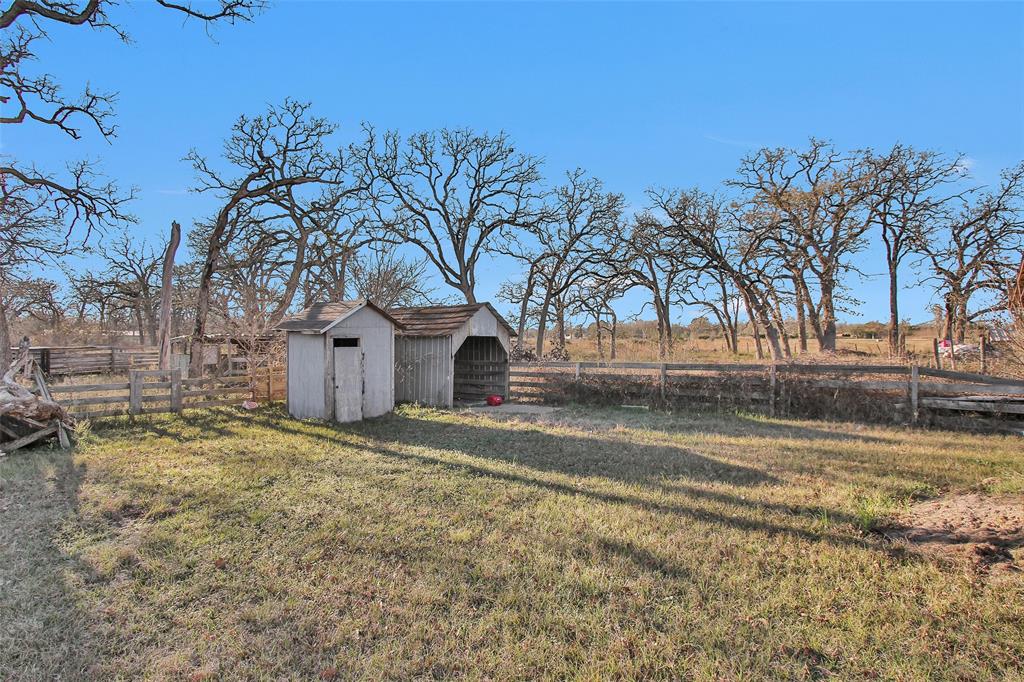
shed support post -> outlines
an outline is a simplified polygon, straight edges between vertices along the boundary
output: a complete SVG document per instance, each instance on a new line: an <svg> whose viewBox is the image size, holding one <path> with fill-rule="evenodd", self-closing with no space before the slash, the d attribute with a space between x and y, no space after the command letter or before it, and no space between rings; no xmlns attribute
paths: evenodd
<svg viewBox="0 0 1024 682"><path fill-rule="evenodd" d="M769 380L769 415L775 418L777 409L776 402L777 372L777 367L775 363L772 363L770 367Z"/></svg>
<svg viewBox="0 0 1024 682"><path fill-rule="evenodd" d="M982 374L987 373L987 344L985 335L981 334L979 337L980 370Z"/></svg>

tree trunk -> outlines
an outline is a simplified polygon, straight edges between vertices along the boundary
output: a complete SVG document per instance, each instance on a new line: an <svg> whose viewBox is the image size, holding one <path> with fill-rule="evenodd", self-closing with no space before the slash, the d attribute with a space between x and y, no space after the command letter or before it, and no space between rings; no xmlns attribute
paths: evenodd
<svg viewBox="0 0 1024 682"><path fill-rule="evenodd" d="M548 314L551 302L552 296L550 288L545 291L545 296L540 311L538 323L538 328L535 348L538 359L543 356L544 340L547 322Z"/></svg>
<svg viewBox="0 0 1024 682"><path fill-rule="evenodd" d="M210 306L212 280L223 245L222 240L227 228L230 206L225 206L218 215L209 238L206 257L200 274L194 323L190 346L189 373L191 378L201 378L203 365L203 343Z"/></svg>
<svg viewBox="0 0 1024 682"><path fill-rule="evenodd" d="M170 238L164 256L161 285L159 337L159 368L163 370L170 370L171 340L173 268L176 251L180 242L181 232L180 226L176 221L172 221Z"/></svg>
<svg viewBox="0 0 1024 682"><path fill-rule="evenodd" d="M11 354L11 347L10 332L8 322L7 310L3 300L4 296L4 291L0 287L0 375L6 373L10 367L12 361Z"/></svg>
<svg viewBox="0 0 1024 682"><path fill-rule="evenodd" d="M527 282L523 297L520 306L519 321L518 325L516 346L522 350L525 337L529 302L532 297L535 284L535 269L532 263L527 276Z"/></svg>
<svg viewBox="0 0 1024 682"><path fill-rule="evenodd" d="M617 316L613 310L609 310L611 320L610 341L610 360L614 361L616 357L617 327Z"/></svg>
<svg viewBox="0 0 1024 682"><path fill-rule="evenodd" d="M559 348L565 348L566 342L565 307L560 300L555 301L556 315L556 330Z"/></svg>
<svg viewBox="0 0 1024 682"><path fill-rule="evenodd" d="M900 332L898 302L898 277L896 268L890 265L889 276L889 299L890 315L888 327L888 341L890 356L895 357L902 355L900 344Z"/></svg>
<svg viewBox="0 0 1024 682"><path fill-rule="evenodd" d="M605 357L603 345L603 336L600 312L595 317L595 325L597 349L599 357L599 360L604 361Z"/></svg>
<svg viewBox="0 0 1024 682"><path fill-rule="evenodd" d="M798 290L796 304L797 329L799 342L799 349L802 354L808 351L807 323L806 318L806 306L803 297Z"/></svg>
<svg viewBox="0 0 1024 682"><path fill-rule="evenodd" d="M836 351L837 333L833 294L832 287L822 282L821 289L821 317L823 318L822 331L820 346L820 351L832 352Z"/></svg>
<svg viewBox="0 0 1024 682"><path fill-rule="evenodd" d="M137 327L140 345L144 346L146 341L144 322L140 301L137 298L133 306L133 314L135 318Z"/></svg>
<svg viewBox="0 0 1024 682"><path fill-rule="evenodd" d="M743 294L744 303L755 344L756 359L760 360L764 358L763 348L760 336L760 332L753 310L752 305L747 294Z"/></svg>

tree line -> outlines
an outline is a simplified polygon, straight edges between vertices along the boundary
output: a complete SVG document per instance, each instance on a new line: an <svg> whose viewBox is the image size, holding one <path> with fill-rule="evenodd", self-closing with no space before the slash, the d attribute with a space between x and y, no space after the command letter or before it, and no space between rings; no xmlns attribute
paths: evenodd
<svg viewBox="0 0 1024 682"><path fill-rule="evenodd" d="M992 187L972 184L965 156L895 144L892 148L844 150L814 137L798 148L763 148L741 157L734 175L716 188L651 187L640 210L629 213L625 198L580 168L546 182L540 157L518 150L508 136L459 128L403 134L363 125L356 141L339 145L337 124L314 114L309 103L289 99L254 116L239 116L218 155L192 149L184 158L194 172L193 192L214 197L217 208L188 232L189 257L174 267L172 314L192 339L192 370L201 371L201 343L211 327L240 326L248 333L266 332L297 306L361 295L385 305L406 305L445 298L426 283L436 278L467 303L477 301L478 274L494 256L513 259L521 271L500 287L523 341L526 329L538 329L532 352L545 356L548 329L554 327L554 350L564 341L567 319L591 320L600 333L616 324L614 302L627 291L641 289L656 320L662 357L673 348L673 311L694 305L716 323L734 353L743 318L753 326L758 352L780 360L813 344L822 351L835 351L837 317L857 304L855 288L859 278L884 270L889 281L889 350L900 354L900 278L913 263L916 280L935 289L944 311L944 336L961 341L969 324L1005 308L1024 239L1024 164L1006 170ZM53 287L25 275L36 262L64 262L67 255L96 241L104 269L70 276L71 302L77 316L130 321L141 339L154 339L161 323L160 276L164 253L132 235L134 191L103 178L95 164L81 161L56 174L7 158L0 185L0 353L10 346L7 321L29 300L53 299ZM21 107L4 125L39 124L78 140L81 122L112 138L112 96L86 91L78 100L65 100L50 75L30 75L32 43L47 37L47 21L125 33L106 17L104 1L85 4L15 2L2 16L1 27L17 27L4 38L6 98ZM207 15L188 5L161 4L200 22L249 20L262 6L247 0L223 0ZM796 320L796 339L784 332L787 318ZM879 252L883 262L864 261Z"/></svg>

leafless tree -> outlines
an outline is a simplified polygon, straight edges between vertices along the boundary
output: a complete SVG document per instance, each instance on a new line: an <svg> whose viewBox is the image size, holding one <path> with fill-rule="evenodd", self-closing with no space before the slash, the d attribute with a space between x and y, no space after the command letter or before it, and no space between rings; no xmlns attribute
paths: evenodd
<svg viewBox="0 0 1024 682"><path fill-rule="evenodd" d="M106 267L100 276L106 281L109 294L131 311L135 319L140 344L146 345L147 340L155 342L158 325L159 282L160 260L151 247L126 231L122 231L114 238L104 243L100 253Z"/></svg>
<svg viewBox="0 0 1024 682"><path fill-rule="evenodd" d="M811 301L812 286L817 289L818 302L807 306L808 317L822 351L834 351L836 347L836 317L839 291L844 275L854 269L849 257L864 247L864 233L870 228L869 214L870 183L864 172L862 153L840 153L829 142L811 139L807 149L763 149L743 159L737 177L727 183L744 191L753 210L773 228L772 235L777 247L795 256L792 262L801 266L790 273L796 284L801 302ZM814 282L806 281L809 274Z"/></svg>
<svg viewBox="0 0 1024 682"><path fill-rule="evenodd" d="M755 330L764 333L773 359L778 361L784 357L780 328L777 323L771 291L774 285L770 263L765 262L765 247L770 239L769 234L746 221L744 210L717 196L696 190L650 190L649 195L653 210L660 212L663 231L668 234L703 268L715 268L728 277L742 298Z"/></svg>
<svg viewBox="0 0 1024 682"><path fill-rule="evenodd" d="M588 176L583 170L577 169L566 174L566 182L552 190L542 217L516 235L500 250L526 264L527 271L519 315L520 321L526 318L526 310L536 295L539 312L537 319L538 328L535 351L538 357L543 356L546 327L553 306L563 312L556 315L559 329L564 329L564 305L567 292L578 283L595 275L607 260L609 253L608 240L616 234L622 219L624 200L623 195L605 192L602 181ZM560 332L557 346L563 345L564 341Z"/></svg>
<svg viewBox="0 0 1024 682"><path fill-rule="evenodd" d="M939 194L938 189L964 176L963 156L948 157L933 151L918 151L898 143L885 154L869 154L867 158L871 192L870 201L871 207L870 222L878 231L884 246L888 272L890 317L888 327L888 339L890 354L894 356L902 355L899 307L899 271L906 257L913 252L915 240L931 243L930 233L941 221L945 204L954 197L949 194Z"/></svg>
<svg viewBox="0 0 1024 682"><path fill-rule="evenodd" d="M1005 308L1013 276L1024 248L1024 163L1003 172L1000 185L991 191L971 190L955 197L938 229L918 230L914 238L915 249L920 251L929 270L925 279L936 283L942 299L945 315L944 338L963 343L968 323ZM985 299L980 306L971 306L977 298Z"/></svg>
<svg viewBox="0 0 1024 682"><path fill-rule="evenodd" d="M425 259L407 259L400 256L395 248L384 248L380 250L357 255L351 264L351 278L355 290L361 298L365 298L384 308L405 307L434 304L437 300L436 291L429 284L427 276L428 264Z"/></svg>
<svg viewBox="0 0 1024 682"><path fill-rule="evenodd" d="M461 292L467 302L476 302L476 278L479 261L494 245L497 238L512 231L528 227L539 219L541 199L538 187L540 160L517 152L504 133L494 136L465 129L449 129L414 134L403 142L397 131L386 132L378 141L372 128L366 126L370 140L364 160L366 177L373 178L371 207L382 237L396 243L410 243L421 251L445 283Z"/></svg>
<svg viewBox="0 0 1024 682"><path fill-rule="evenodd" d="M207 241L201 251L203 263L199 271L195 319L192 334L190 374L201 374L202 343L210 306L213 278L225 249L243 231L260 234L265 240L264 245L252 244L252 250L289 244L291 264L286 280L285 290L267 323L283 316L297 288L305 265L304 249L311 232L332 227L338 209L350 192L348 171L342 151L331 151L327 145L337 126L326 120L309 114L310 104L287 99L281 106L271 106L264 114L251 118L242 115L234 125L223 154L228 168L222 171L194 149L186 158L193 166L197 178L194 191L216 195L223 203L205 231ZM290 221L291 232L282 233L277 227L285 220Z"/></svg>
<svg viewBox="0 0 1024 682"><path fill-rule="evenodd" d="M106 13L113 0L12 0L0 9L0 27L4 32L0 42L0 104L6 109L0 117L0 126L29 125L44 126L72 140L81 139L85 128L95 129L102 138L112 139L117 132L112 120L116 95L87 88L81 95L66 97L55 76L32 68L37 59L35 46L58 38L55 29L78 27L109 31L120 39L128 40L127 31L111 22ZM103 178L93 161L69 162L63 172L49 171L4 155L0 167L0 267L8 276L24 262L60 258L74 246L83 244L93 231L132 220L125 207L135 192L120 190L115 183ZM263 0L219 0L211 10L202 10L191 4L157 0L159 5L206 24L247 20L263 7ZM10 366L7 315L0 304L0 372Z"/></svg>

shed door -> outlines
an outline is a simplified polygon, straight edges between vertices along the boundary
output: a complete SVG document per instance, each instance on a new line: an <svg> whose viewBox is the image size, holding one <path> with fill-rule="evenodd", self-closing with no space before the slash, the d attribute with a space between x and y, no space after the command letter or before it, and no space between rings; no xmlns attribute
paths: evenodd
<svg viewBox="0 0 1024 682"><path fill-rule="evenodd" d="M334 361L335 421L345 422L360 421L363 417L362 409L363 399L363 381L362 350L358 345L354 346L340 345L336 344L333 349Z"/></svg>

